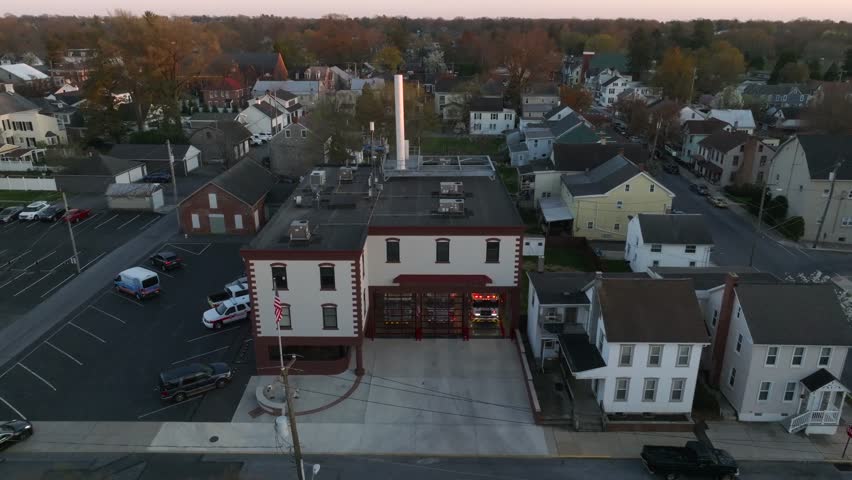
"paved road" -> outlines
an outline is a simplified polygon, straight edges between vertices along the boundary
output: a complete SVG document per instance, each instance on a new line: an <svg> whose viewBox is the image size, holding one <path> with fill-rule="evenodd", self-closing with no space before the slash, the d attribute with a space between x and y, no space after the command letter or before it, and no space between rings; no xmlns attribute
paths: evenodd
<svg viewBox="0 0 852 480"><path fill-rule="evenodd" d="M714 251L711 257L712 261L719 265L748 265L752 242L755 237L755 231L753 223L732 211L715 208L708 203L705 198L689 191L689 180L683 176L661 173L658 178L668 188L676 194L672 208L689 213L702 213L709 222L715 243ZM754 267L780 275L795 272L811 272L818 270L829 274L834 273L846 275L852 272L852 255L843 253L820 251L784 246L764 234L759 236L755 250Z"/></svg>
<svg viewBox="0 0 852 480"><path fill-rule="evenodd" d="M314 479L363 480L385 479L390 480L423 480L439 478L458 480L525 480L562 480L600 478L626 480L655 478L645 471L638 460L561 459L420 458L331 456L306 458L306 477L311 478L310 465L317 461L322 467ZM204 456L200 455L158 454L135 455L103 454L56 455L47 460L40 456L8 454L0 465L0 478L52 479L57 478L120 478L130 480L163 480L175 478L214 479L236 478L253 479L277 478L287 480L297 478L290 456L280 455ZM842 473L830 464L814 464L775 462L743 462L741 466L741 478L747 480L756 479L837 479L852 478L849 473Z"/></svg>

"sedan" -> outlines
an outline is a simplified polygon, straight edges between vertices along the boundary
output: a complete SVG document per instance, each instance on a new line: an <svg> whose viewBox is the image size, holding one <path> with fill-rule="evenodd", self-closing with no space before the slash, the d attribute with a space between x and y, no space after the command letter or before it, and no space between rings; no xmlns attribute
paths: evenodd
<svg viewBox="0 0 852 480"><path fill-rule="evenodd" d="M689 189L691 191L700 195L707 195L709 194L709 190L706 185L700 184L690 184Z"/></svg>
<svg viewBox="0 0 852 480"><path fill-rule="evenodd" d="M150 264L154 267L158 267L163 271L170 270L176 268L181 268L183 265L182 260L176 253L169 251L161 251L150 257Z"/></svg>
<svg viewBox="0 0 852 480"><path fill-rule="evenodd" d="M728 204L726 200L724 198L717 196L708 196L707 199L709 203L718 208L728 208Z"/></svg>
<svg viewBox="0 0 852 480"><path fill-rule="evenodd" d="M0 213L0 223L8 223L17 220L20 212L24 210L24 206L11 206L3 209Z"/></svg>
<svg viewBox="0 0 852 480"><path fill-rule="evenodd" d="M91 215L91 209L78 209L74 208L69 210L68 211L63 218L64 222L76 223L86 219Z"/></svg>
<svg viewBox="0 0 852 480"><path fill-rule="evenodd" d="M65 208L61 206L51 206L37 213L36 217L38 220L54 222L62 218L65 213Z"/></svg>
<svg viewBox="0 0 852 480"><path fill-rule="evenodd" d="M45 201L37 201L28 205L17 215L20 220L32 221L30 220L36 220L38 213L50 207L49 203Z"/></svg>
<svg viewBox="0 0 852 480"><path fill-rule="evenodd" d="M172 178L171 174L162 170L161 172L154 172L147 175L142 178L143 182L150 183L167 183L171 182Z"/></svg>
<svg viewBox="0 0 852 480"><path fill-rule="evenodd" d="M33 428L31 422L24 420L14 420L0 423L0 451L7 448L14 444L19 443L29 438L33 433Z"/></svg>

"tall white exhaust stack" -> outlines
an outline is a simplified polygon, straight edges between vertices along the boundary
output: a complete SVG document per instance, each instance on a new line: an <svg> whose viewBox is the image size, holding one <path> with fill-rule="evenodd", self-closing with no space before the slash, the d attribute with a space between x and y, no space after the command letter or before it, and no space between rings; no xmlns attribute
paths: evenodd
<svg viewBox="0 0 852 480"><path fill-rule="evenodd" d="M405 170L408 151L406 147L404 121L404 106L403 77L399 73L394 76L395 123L396 131L396 143L397 165L397 170Z"/></svg>

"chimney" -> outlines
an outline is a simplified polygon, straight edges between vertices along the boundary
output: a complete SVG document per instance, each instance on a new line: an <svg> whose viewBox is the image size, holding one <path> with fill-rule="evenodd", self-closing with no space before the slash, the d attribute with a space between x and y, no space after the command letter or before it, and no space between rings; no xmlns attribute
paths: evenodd
<svg viewBox="0 0 852 480"><path fill-rule="evenodd" d="M713 339L711 355L712 368L709 378L711 385L718 387L721 382L722 369L728 336L733 313L735 294L735 289L738 284L739 278L737 274L733 273L729 273L726 279L717 324L715 335Z"/></svg>
<svg viewBox="0 0 852 480"><path fill-rule="evenodd" d="M583 55L582 64L579 81L580 84L585 84L586 76L589 70L590 66L590 62L592 58L595 54L595 52L589 51L584 51L582 55Z"/></svg>
<svg viewBox="0 0 852 480"><path fill-rule="evenodd" d="M396 140L397 170L405 170L408 151L406 147L405 132L403 78L401 74L395 74L394 79L395 122L396 132Z"/></svg>
<svg viewBox="0 0 852 480"><path fill-rule="evenodd" d="M11 94L15 93L14 86L13 84L9 83L7 84L3 84L4 90L7 93Z"/></svg>
<svg viewBox="0 0 852 480"><path fill-rule="evenodd" d="M623 156L625 152L624 146L617 149L617 154Z"/></svg>

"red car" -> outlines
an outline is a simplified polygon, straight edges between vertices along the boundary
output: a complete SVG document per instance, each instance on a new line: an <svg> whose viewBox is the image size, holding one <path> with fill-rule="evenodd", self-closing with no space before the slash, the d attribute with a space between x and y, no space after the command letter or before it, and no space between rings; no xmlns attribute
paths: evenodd
<svg viewBox="0 0 852 480"><path fill-rule="evenodd" d="M63 218L64 221L71 223L76 223L85 219L89 217L91 213L91 209L70 209Z"/></svg>

